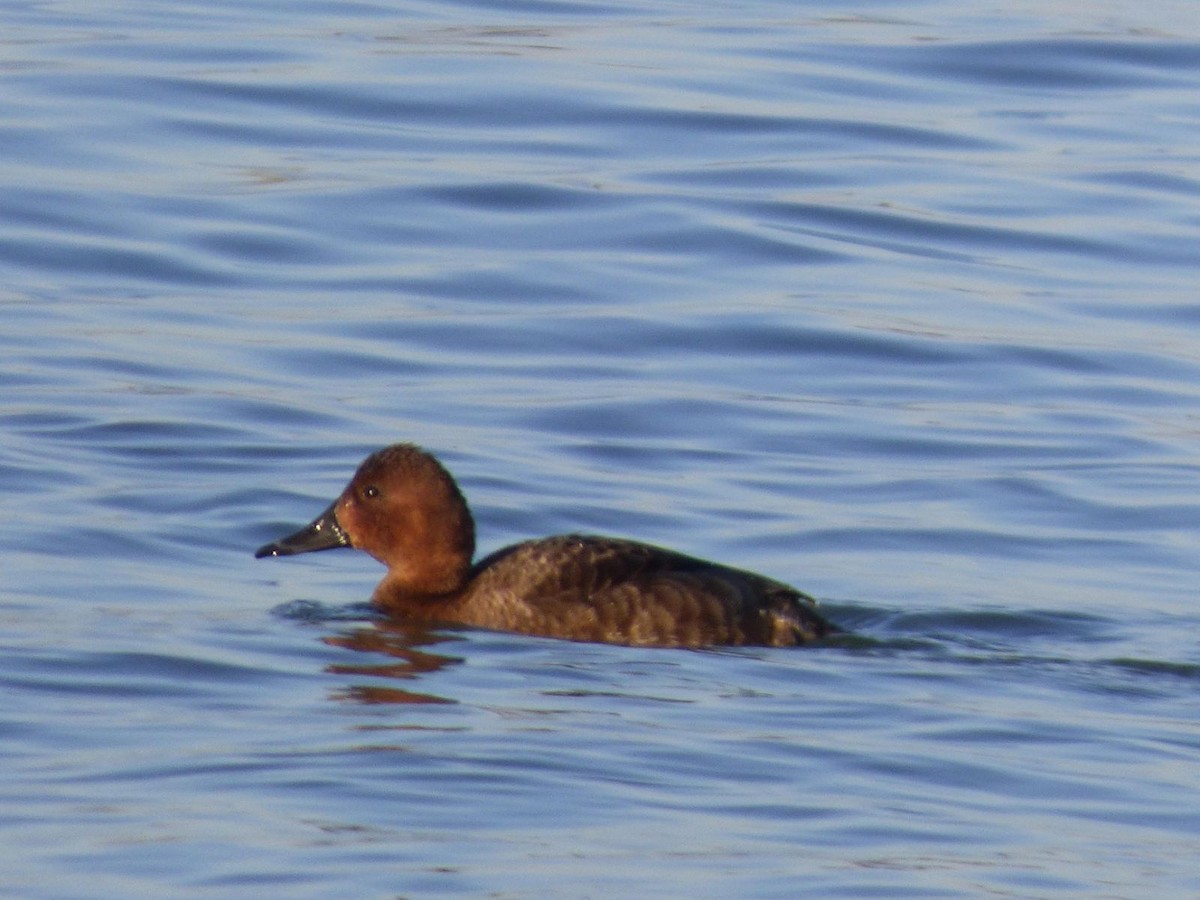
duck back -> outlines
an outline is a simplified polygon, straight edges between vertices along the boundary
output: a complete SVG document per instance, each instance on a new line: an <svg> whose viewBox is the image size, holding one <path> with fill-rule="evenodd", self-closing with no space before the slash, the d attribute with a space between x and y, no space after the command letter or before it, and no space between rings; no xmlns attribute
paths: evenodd
<svg viewBox="0 0 1200 900"><path fill-rule="evenodd" d="M587 535L564 535L515 544L483 558L473 566L466 590L443 610L452 620L490 628L569 639L649 646L764 645L791 646L815 640L836 630L817 612L815 600L795 589L766 577L636 541Z"/></svg>

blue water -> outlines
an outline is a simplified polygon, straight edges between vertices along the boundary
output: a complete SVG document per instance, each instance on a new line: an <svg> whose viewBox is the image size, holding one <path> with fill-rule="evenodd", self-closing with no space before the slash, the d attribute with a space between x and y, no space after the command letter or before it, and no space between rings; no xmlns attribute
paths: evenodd
<svg viewBox="0 0 1200 900"><path fill-rule="evenodd" d="M1200 26L1192 3L750 2L710 6L659 0L601 3L64 2L0 7L0 873L0 895L25 898L282 897L1191 897L1200 894L1200 651L1196 638L1200 493ZM567 643L467 630L424 631L372 618L364 604L381 570L358 553L254 561L252 549L318 513L368 451L400 439L426 444L456 472L479 520L481 549L567 529L628 535L767 573L816 594L852 636L804 650L662 651Z"/></svg>

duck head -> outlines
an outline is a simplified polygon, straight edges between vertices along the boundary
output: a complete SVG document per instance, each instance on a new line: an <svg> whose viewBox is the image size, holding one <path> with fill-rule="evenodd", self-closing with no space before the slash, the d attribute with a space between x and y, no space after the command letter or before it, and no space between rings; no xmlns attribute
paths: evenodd
<svg viewBox="0 0 1200 900"><path fill-rule="evenodd" d="M412 444L396 444L369 455L340 496L310 524L292 534L257 549L255 557L282 556L345 547L363 550L388 567L387 582L408 594L436 596L452 592L465 583L474 551L474 524L467 503L449 472L431 455Z"/></svg>

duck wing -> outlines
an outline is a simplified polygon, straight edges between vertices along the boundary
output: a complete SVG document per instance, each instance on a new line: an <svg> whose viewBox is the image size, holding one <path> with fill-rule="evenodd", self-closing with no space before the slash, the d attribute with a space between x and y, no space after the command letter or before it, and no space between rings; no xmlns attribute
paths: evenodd
<svg viewBox="0 0 1200 900"><path fill-rule="evenodd" d="M746 644L788 646L809 642L837 630L818 613L816 600L789 586L758 574L718 564L656 546L628 540L588 535L566 535L513 545L478 561L473 572L471 605L486 607L489 620L506 619L500 627L521 632L580 640L656 646L692 646Z"/></svg>

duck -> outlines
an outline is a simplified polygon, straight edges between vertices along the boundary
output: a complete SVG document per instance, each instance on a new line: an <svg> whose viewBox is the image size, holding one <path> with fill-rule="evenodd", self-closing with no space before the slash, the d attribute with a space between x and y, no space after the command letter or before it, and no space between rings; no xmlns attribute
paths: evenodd
<svg viewBox="0 0 1200 900"><path fill-rule="evenodd" d="M841 631L820 613L816 599L772 578L631 539L585 534L570 534L526 540L474 560L476 531L470 508L454 477L434 455L409 442L378 449L363 461L342 493L308 525L255 551L255 558L279 557L336 548L361 549L388 568L372 595L372 604L387 615L423 623L469 627L575 641L652 647L789 646L808 644Z"/></svg>

